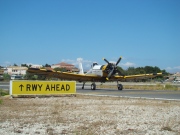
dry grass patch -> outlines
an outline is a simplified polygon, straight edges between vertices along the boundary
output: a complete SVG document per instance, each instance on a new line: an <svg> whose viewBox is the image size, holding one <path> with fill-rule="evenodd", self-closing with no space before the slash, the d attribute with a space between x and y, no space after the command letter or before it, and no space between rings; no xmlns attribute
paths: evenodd
<svg viewBox="0 0 180 135"><path fill-rule="evenodd" d="M151 85L147 84L149 85L123 85L123 88L126 89L131 89L146 90L180 90L180 88L179 88L176 86L169 84L161 84ZM117 89L117 86L115 85L97 85L97 88L101 88L100 89L104 88L113 89Z"/></svg>

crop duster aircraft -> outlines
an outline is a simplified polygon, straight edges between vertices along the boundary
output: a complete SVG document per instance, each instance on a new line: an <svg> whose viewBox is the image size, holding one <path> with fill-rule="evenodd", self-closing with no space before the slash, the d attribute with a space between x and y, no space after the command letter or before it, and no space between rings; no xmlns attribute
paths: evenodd
<svg viewBox="0 0 180 135"><path fill-rule="evenodd" d="M122 90L123 89L123 85L118 83L120 81L132 79L145 78L151 78L162 75L162 73L141 74L137 75L128 75L126 76L122 74L120 70L118 70L117 66L121 60L122 58L121 56L117 61L116 63L111 63L106 59L102 59L108 64L104 65L98 65L97 63L93 63L93 67L85 74L83 73L80 74L76 74L68 72L64 72L52 70L43 69L31 68L28 69L28 72L33 74L40 75L44 75L48 77L58 78L60 79L69 80L73 80L81 82L83 82L82 89L84 89L85 83L89 81L92 82L91 87L92 91L96 89L96 85L95 82L99 82L103 83L109 81L116 81L118 90ZM80 70L82 70L81 68Z"/></svg>

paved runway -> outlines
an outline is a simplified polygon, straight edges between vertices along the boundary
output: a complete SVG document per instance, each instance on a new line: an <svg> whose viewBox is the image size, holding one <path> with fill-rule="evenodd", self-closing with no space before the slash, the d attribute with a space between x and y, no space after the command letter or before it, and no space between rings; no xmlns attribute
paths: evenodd
<svg viewBox="0 0 180 135"><path fill-rule="evenodd" d="M125 97L142 98L154 99L154 98L158 99L169 100L179 100L180 102L180 91L166 90L131 90L125 89L121 91L120 91L113 89L101 89L91 90L90 85L91 84L87 85L89 84L86 85L84 90L81 89L82 85L83 84L77 84L77 93L84 94L90 94L99 95L114 96ZM0 89L9 90L9 82L0 82Z"/></svg>
<svg viewBox="0 0 180 135"><path fill-rule="evenodd" d="M125 89L121 91L113 89L114 90L110 89L100 89L92 90L89 88L91 87L86 85L85 89L83 90L82 90L80 85L78 85L77 88L77 93L86 94L100 95L113 96L125 97L140 98L156 99L169 100L179 100L180 102L180 91L168 90L134 90L136 89L132 90Z"/></svg>
<svg viewBox="0 0 180 135"><path fill-rule="evenodd" d="M0 82L0 89L7 90L9 90L9 84L10 86L9 82Z"/></svg>

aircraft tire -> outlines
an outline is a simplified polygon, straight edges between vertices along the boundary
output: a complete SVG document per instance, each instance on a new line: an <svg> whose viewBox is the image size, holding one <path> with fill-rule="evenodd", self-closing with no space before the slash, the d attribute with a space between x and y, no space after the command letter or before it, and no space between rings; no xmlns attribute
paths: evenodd
<svg viewBox="0 0 180 135"><path fill-rule="evenodd" d="M118 90L123 90L123 85L122 84L118 84Z"/></svg>
<svg viewBox="0 0 180 135"><path fill-rule="evenodd" d="M91 84L91 90L95 90L96 88L96 84Z"/></svg>

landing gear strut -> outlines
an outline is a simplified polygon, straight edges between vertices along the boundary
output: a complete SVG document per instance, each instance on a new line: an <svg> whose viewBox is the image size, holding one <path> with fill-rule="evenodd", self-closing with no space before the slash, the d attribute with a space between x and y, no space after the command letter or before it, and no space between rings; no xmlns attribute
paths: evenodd
<svg viewBox="0 0 180 135"><path fill-rule="evenodd" d="M83 89L84 89L85 82L83 82L82 90Z"/></svg>
<svg viewBox="0 0 180 135"><path fill-rule="evenodd" d="M123 85L118 83L118 80L117 83L118 90L123 90Z"/></svg>

